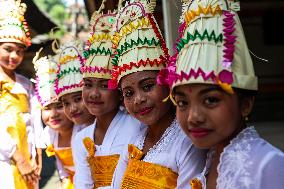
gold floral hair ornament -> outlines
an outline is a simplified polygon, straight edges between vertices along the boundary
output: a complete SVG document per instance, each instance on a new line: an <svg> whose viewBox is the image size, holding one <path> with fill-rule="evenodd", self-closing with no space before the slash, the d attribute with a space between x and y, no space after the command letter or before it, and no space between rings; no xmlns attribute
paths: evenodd
<svg viewBox="0 0 284 189"><path fill-rule="evenodd" d="M21 0L0 0L0 42L13 42L22 44L26 46L27 47L31 45L31 41L30 34L27 23L24 17L24 14L26 10L26 4L22 3L21 4Z"/></svg>
<svg viewBox="0 0 284 189"><path fill-rule="evenodd" d="M181 25L179 29L179 38L176 45L176 54L170 59L170 63L167 69L160 72L159 77L159 83L167 83L173 87L186 84L195 83L217 84L227 92L233 94L233 87L251 90L257 90L257 78L254 73L253 65L239 18L236 12L240 10L239 2L235 0L209 0L194 0L184 2L182 9Z"/></svg>
<svg viewBox="0 0 284 189"><path fill-rule="evenodd" d="M83 54L82 62L83 66L81 67L81 71L83 74L83 78L89 77L93 77L107 79L111 79L111 71L112 69L111 58L114 51L112 48L112 43L111 41L114 29L113 28L115 24L116 18L116 13L114 10L113 12L109 11L105 14L101 13L104 7L105 0L104 0L98 11L95 11L93 14L90 22L91 30L90 36L88 40L85 44L85 48Z"/></svg>
<svg viewBox="0 0 284 189"><path fill-rule="evenodd" d="M112 62L113 66L112 73L112 78L109 82L109 88L116 88L119 82L122 77L135 72L147 70L160 70L166 66L168 61L169 55L165 42L153 15L154 10L156 6L156 0L131 0L126 2L124 6L120 8L117 17L115 29L115 33L112 39L113 47L115 50Z"/></svg>
<svg viewBox="0 0 284 189"><path fill-rule="evenodd" d="M68 42L60 46L60 48L56 50L58 58L59 69L57 71L57 77L55 81L55 90L58 98L59 98L64 95L67 94L75 92L82 91L82 81L83 77L81 72L80 69L82 65L82 59L81 54L83 50L83 45L79 42L75 40Z"/></svg>
<svg viewBox="0 0 284 189"><path fill-rule="evenodd" d="M44 107L48 105L56 100L55 83L56 78L57 76L58 64L56 58L57 57L48 57L46 56L39 58L39 53L40 53L42 49L40 49L36 54L33 60L34 67L36 72L35 95L36 95L38 100L42 107Z"/></svg>

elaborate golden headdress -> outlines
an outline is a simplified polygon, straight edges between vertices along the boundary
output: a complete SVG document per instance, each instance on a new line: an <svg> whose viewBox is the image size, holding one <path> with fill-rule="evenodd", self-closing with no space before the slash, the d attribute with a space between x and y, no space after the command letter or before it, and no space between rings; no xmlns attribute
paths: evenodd
<svg viewBox="0 0 284 189"><path fill-rule="evenodd" d="M115 88L122 77L135 72L147 70L160 70L166 66L169 56L167 47L153 15L154 9L156 6L156 0L130 0L118 12L115 28L116 32L112 39L115 50L114 56L112 60L113 65L112 79L109 83L109 88Z"/></svg>
<svg viewBox="0 0 284 189"><path fill-rule="evenodd" d="M232 87L251 90L257 90L257 78L255 75L253 65L239 18L236 12L240 10L239 2L235 0L191 0L184 0L180 31L180 38L176 46L176 54L172 57L171 62L167 70L163 70L160 75L160 83L166 82L173 86L195 83L199 83L218 84L229 93L233 93Z"/></svg>
<svg viewBox="0 0 284 189"><path fill-rule="evenodd" d="M50 57L45 56L38 59L38 57L40 52L39 50L33 60L34 67L36 72L36 74L35 95L36 95L38 100L42 107L44 107L55 101L57 99L56 97L55 86L55 82L57 75L58 65L58 61L56 56Z"/></svg>
<svg viewBox="0 0 284 189"><path fill-rule="evenodd" d="M21 4L21 0L0 0L0 42L13 42L22 44L26 46L27 47L31 45L31 41L30 34L28 27L26 20L25 22L24 14L26 10L26 4L22 3Z"/></svg>
<svg viewBox="0 0 284 189"><path fill-rule="evenodd" d="M112 68L111 59L114 50L112 47L112 43L111 41L114 30L113 28L116 22L116 12L110 12L110 11L106 14L101 13L104 7L104 2L102 2L101 8L93 13L90 24L91 26L91 31L90 36L88 40L85 45L85 49L83 53L84 58L82 59L84 64L81 70L84 78L89 77L94 77L107 79L111 79L111 72Z"/></svg>

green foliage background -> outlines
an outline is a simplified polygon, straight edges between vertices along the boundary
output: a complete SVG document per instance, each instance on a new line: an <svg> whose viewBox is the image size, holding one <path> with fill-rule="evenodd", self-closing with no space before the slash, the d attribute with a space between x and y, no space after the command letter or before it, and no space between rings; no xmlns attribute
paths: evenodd
<svg viewBox="0 0 284 189"><path fill-rule="evenodd" d="M64 22L68 17L68 13L65 11L67 10L66 7L64 0L33 0L35 4L39 7L41 11L45 13L49 17L50 17L52 21L56 23L60 28L62 30L58 31L57 31L55 35L58 36L58 37L63 35L65 31L64 30Z"/></svg>

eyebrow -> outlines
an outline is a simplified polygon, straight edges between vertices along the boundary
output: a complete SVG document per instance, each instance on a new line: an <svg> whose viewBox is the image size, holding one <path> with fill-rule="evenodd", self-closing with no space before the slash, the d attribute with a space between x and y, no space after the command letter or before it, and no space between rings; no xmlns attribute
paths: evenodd
<svg viewBox="0 0 284 189"><path fill-rule="evenodd" d="M141 80L140 80L138 84L141 85L141 83L142 83L148 80L152 79L156 80L156 77L149 77L145 78ZM120 89L125 90L127 88L132 88L130 86L126 86Z"/></svg>
<svg viewBox="0 0 284 189"><path fill-rule="evenodd" d="M221 92L223 91L220 87L216 86L210 86L210 87L203 89L198 92L198 94L202 95L213 91L221 91ZM174 95L177 95L185 97L187 95L183 92L182 92L175 90L174 93Z"/></svg>
<svg viewBox="0 0 284 189"><path fill-rule="evenodd" d="M223 90L218 86L211 86L209 87L204 89L200 91L199 90L199 94L203 95L204 94L214 91L218 91L222 92Z"/></svg>

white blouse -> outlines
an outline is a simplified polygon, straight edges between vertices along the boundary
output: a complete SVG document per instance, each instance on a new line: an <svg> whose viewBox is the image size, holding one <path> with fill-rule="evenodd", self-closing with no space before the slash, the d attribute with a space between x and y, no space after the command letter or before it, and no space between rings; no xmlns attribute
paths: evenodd
<svg viewBox="0 0 284 189"><path fill-rule="evenodd" d="M123 149L125 145L127 145L130 139L131 138L136 135L144 129L144 125L143 125L138 121L125 112L120 110L119 110L109 126L101 145L95 145L96 151L94 156L104 156L108 155L121 154ZM75 164L75 171L74 182L75 188L86 189L93 189L94 183L91 175L91 171L89 165L87 161L88 153L83 143L83 139L87 137L93 140L94 138L94 134L96 127L96 120L95 123L79 132L75 138L73 145L73 156ZM103 188L109 188L108 186Z"/></svg>
<svg viewBox="0 0 284 189"><path fill-rule="evenodd" d="M54 149L61 150L59 149L64 149L67 147L58 147L58 132L57 132L49 127L48 126L44 128L43 135L44 142L46 146L47 147L52 144L54 147ZM56 162L59 175L60 179L67 178L69 175L65 170L61 161L57 158L56 157ZM81 126L75 126L74 124L73 128L71 140L71 144L72 144L74 139L75 139L76 134L82 129ZM68 167L69 170L74 171L75 171L75 168L73 167Z"/></svg>
<svg viewBox="0 0 284 189"><path fill-rule="evenodd" d="M220 162L217 168L218 176L216 189L284 189L284 154L279 150L260 137L254 127L248 127L238 134L237 137L232 140L229 145L225 147L220 157ZM202 173L195 178L200 180L204 189L206 189L206 176L209 170L214 152L212 149L208 154L206 165Z"/></svg>
<svg viewBox="0 0 284 189"><path fill-rule="evenodd" d="M144 157L143 161L161 165L170 169L178 174L177 188L181 189L183 188L187 188L191 178L198 173L200 173L205 164L206 154L207 151L199 150L193 146L192 142L186 136L180 128L176 120L169 126L164 133L159 141L152 147ZM123 154L120 158L118 164L116 168L115 173L112 184L112 188L118 189L120 188L125 171L127 167L128 161L128 148L126 147ZM133 138L129 143L133 144L141 150L143 149L144 143L145 138L147 133L147 128L139 133L139 135Z"/></svg>

